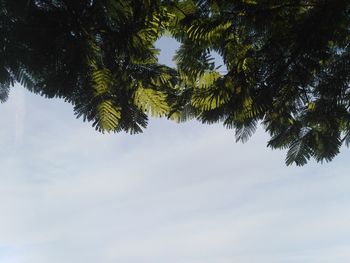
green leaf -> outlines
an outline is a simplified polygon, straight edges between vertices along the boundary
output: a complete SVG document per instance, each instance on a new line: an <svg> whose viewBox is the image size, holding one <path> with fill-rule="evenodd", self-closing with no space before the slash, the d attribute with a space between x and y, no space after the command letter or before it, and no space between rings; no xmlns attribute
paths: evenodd
<svg viewBox="0 0 350 263"><path fill-rule="evenodd" d="M166 116L169 112L170 108L168 104L166 99L166 95L163 92L154 90L149 88L144 88L140 86L136 91L134 97L134 102L137 107L143 111L155 117Z"/></svg>
<svg viewBox="0 0 350 263"><path fill-rule="evenodd" d="M96 96L100 96L100 95L109 93L113 80L112 75L109 69L103 68L105 69L98 69L93 71L92 74L93 85L95 92Z"/></svg>
<svg viewBox="0 0 350 263"><path fill-rule="evenodd" d="M108 132L108 133L113 131L116 129L121 118L121 108L114 105L113 101L111 100L105 100L98 104L97 109L97 119L96 128L103 132Z"/></svg>
<svg viewBox="0 0 350 263"><path fill-rule="evenodd" d="M307 143L307 134L299 138L297 138L290 144L289 149L287 153L286 159L286 163L288 166L294 163L298 166L300 166L305 165L312 155L312 151L308 144Z"/></svg>
<svg viewBox="0 0 350 263"><path fill-rule="evenodd" d="M221 77L220 73L219 73L215 71L211 71L207 72L203 73L205 74L200 75L197 82L198 82L198 88L202 89L206 89L212 86L215 82L217 80Z"/></svg>

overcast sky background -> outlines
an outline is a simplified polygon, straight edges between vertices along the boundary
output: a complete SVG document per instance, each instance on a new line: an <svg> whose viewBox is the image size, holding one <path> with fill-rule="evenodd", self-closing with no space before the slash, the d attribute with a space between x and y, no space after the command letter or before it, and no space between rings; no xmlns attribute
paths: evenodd
<svg viewBox="0 0 350 263"><path fill-rule="evenodd" d="M30 93L19 87L15 87L7 103L0 105L1 126L0 133L0 263L7 263L248 263L350 263L350 180L349 149L344 148L333 162L321 165L313 162L303 167L286 167L284 163L285 151L272 151L266 147L268 136L260 129L247 144L235 143L234 132L223 128L220 124L207 126L194 122L179 124L164 120L152 120L143 134L137 135L118 134L102 135L91 128L91 124L75 119L71 105L57 99L49 100ZM177 44L164 38L158 45L164 50L161 57L162 62L171 64L171 53Z"/></svg>

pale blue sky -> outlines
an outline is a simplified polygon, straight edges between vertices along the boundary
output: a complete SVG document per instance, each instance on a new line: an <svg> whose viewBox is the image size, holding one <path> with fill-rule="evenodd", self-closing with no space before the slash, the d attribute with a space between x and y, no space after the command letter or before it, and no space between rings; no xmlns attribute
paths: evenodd
<svg viewBox="0 0 350 263"><path fill-rule="evenodd" d="M193 122L178 124L164 120L151 120L148 128L140 135L115 134L101 135L88 124L74 118L71 105L57 99L49 100L32 94L19 87L15 87L8 102L1 105L0 112L2 123L1 135L0 210L0 263L160 263L340 263L350 263L350 204L349 150L345 148L333 162L321 165L313 162L303 167L286 167L284 163L285 152L266 149L267 135L260 129L247 144L235 143L234 132L223 128L220 124L208 126ZM164 39L159 46L170 52L177 44ZM165 52L161 58L164 63L170 63L170 55Z"/></svg>

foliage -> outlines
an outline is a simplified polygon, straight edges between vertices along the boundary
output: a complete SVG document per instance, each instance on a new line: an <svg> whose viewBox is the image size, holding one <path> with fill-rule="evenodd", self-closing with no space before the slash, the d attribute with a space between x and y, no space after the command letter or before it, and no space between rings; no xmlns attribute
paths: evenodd
<svg viewBox="0 0 350 263"><path fill-rule="evenodd" d="M321 161L330 161L337 155L343 143L350 144L350 97L349 93L350 71L350 2L346 0L180 0L176 1L124 0L0 0L0 100L5 101L11 86L17 81L29 90L47 97L60 97L73 104L76 116L92 122L96 129L102 132L113 132L124 131L136 134L146 127L148 116L166 117L178 121L185 121L194 117L204 123L222 122L225 127L235 129L237 140L245 142L254 132L260 122L271 137L267 145L273 148L287 149L286 164L303 165L311 158ZM174 58L178 67L174 69L158 64L154 43L166 32L182 43ZM224 68L216 67L212 55L215 51L224 61Z"/></svg>
<svg viewBox="0 0 350 263"><path fill-rule="evenodd" d="M5 101L10 85L17 81L32 91L47 97L60 97L73 104L77 116L89 121L100 131L107 132L123 130L132 133L140 132L147 123L147 111L164 116L170 112L168 97L174 92L174 86L177 78L175 70L157 63L157 51L154 47L154 43L160 36L172 18L160 1L135 0L137 1L111 0L92 1L82 0L71 1L67 0L50 1L46 0L29 1L25 0L14 1L0 0L2 9L0 24L2 36L0 44L1 48L0 81L0 98ZM145 89L150 102L153 98L164 105L149 103L139 101L134 98L139 97Z"/></svg>
<svg viewBox="0 0 350 263"><path fill-rule="evenodd" d="M288 149L286 163L291 164L303 165L312 157L319 161L329 161L338 154L343 141L348 145L350 140L349 88L350 74L350 31L350 1L314 0L297 0L275 1L271 0L201 1L190 0L173 3L173 9L178 18L178 26L172 29L173 34L182 44L175 57L178 64L178 70L182 80L187 86L187 103L197 110L191 113L203 123L223 122L226 127L236 129L236 139L245 142L255 131L260 121L271 136L268 145L273 148ZM228 71L224 72L214 68L210 54L214 51L221 55Z"/></svg>

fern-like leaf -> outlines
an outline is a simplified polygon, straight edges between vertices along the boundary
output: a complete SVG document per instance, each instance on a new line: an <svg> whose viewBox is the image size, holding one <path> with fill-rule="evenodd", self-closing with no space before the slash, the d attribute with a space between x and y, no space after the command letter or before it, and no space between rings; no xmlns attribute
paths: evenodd
<svg viewBox="0 0 350 263"><path fill-rule="evenodd" d="M250 137L254 134L257 128L257 121L255 120L248 120L243 123L234 123L236 124L235 126L236 130L235 132L236 142L240 141L243 143L247 142Z"/></svg>
<svg viewBox="0 0 350 263"><path fill-rule="evenodd" d="M92 79L94 84L94 88L96 96L100 96L104 94L108 94L110 89L110 87L112 84L112 76L110 70L106 69L97 69L99 70L94 70L92 73Z"/></svg>
<svg viewBox="0 0 350 263"><path fill-rule="evenodd" d="M146 112L155 117L166 116L169 112L170 107L169 106L166 99L166 95L162 92L158 91L148 88L139 87L135 93L134 98L134 102L137 107L143 111Z"/></svg>
<svg viewBox="0 0 350 263"><path fill-rule="evenodd" d="M96 129L100 130L102 132L111 132L115 130L121 118L121 108L115 106L112 100L105 100L98 104L97 109L97 120L95 121Z"/></svg>
<svg viewBox="0 0 350 263"><path fill-rule="evenodd" d="M290 145L286 158L286 165L290 165L294 163L298 166L302 166L305 165L312 155L312 151L307 142L308 134L305 135L300 137L301 138L296 138Z"/></svg>
<svg viewBox="0 0 350 263"><path fill-rule="evenodd" d="M214 71L209 71L199 76L197 83L198 83L198 88L202 89L206 89L212 86L215 82L215 81L219 79L221 75L218 72Z"/></svg>
<svg viewBox="0 0 350 263"><path fill-rule="evenodd" d="M10 87L9 83L1 83L0 86L0 102L2 103L6 102L7 98L8 99Z"/></svg>

